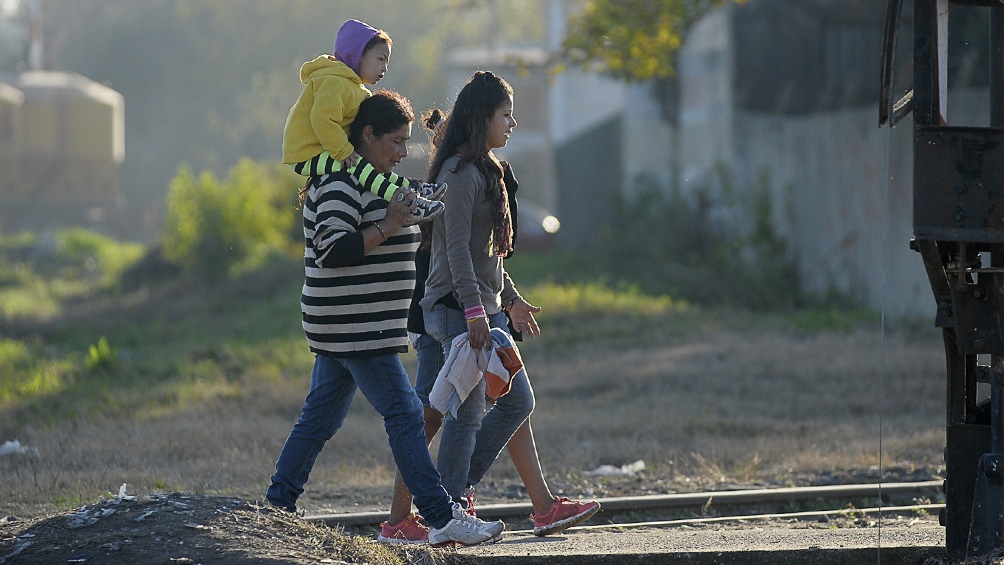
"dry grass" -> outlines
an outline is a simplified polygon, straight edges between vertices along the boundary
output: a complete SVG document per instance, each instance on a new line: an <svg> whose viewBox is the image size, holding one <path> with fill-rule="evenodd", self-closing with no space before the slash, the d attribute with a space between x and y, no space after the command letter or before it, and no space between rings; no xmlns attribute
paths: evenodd
<svg viewBox="0 0 1004 565"><path fill-rule="evenodd" d="M613 290L599 283L557 285L543 280L536 286L522 285L522 292L544 308L539 318L546 334L520 346L538 397L532 421L545 474L556 492L597 496L721 488L745 484L796 484L826 474L847 480L878 477L880 439L884 467L928 477L940 470L944 440L944 355L939 332L930 324L903 325L883 336L875 318L835 312L776 314L708 310L630 290ZM101 288L62 303L57 319L0 317L0 385L14 383L0 399L0 442L16 439L38 455L0 456L0 514L39 515L88 503L126 483L133 494L178 491L261 499L285 436L297 417L308 383L312 359L304 344L297 305L302 272L295 257L276 261L272 268L202 286L176 274L153 253L125 275L114 293ZM380 418L360 395L342 429L320 455L300 504L310 512L387 509L394 467ZM504 454L479 489L479 499L522 497L519 478ZM87 369L79 353L104 336L124 357L108 356L108 371ZM624 479L595 478L585 473L602 465L621 465L638 460L646 462L644 476ZM45 395L17 392L30 375L55 385ZM404 355L406 367L414 375L414 355Z"/></svg>
<svg viewBox="0 0 1004 565"><path fill-rule="evenodd" d="M775 332L751 332L745 336L731 331L698 336L680 345L608 352L548 363L534 371L539 401L537 428L570 440L556 446L554 457L568 465L582 468L601 462L618 463L641 458L655 466L672 466L680 454L697 453L731 475L755 461L763 469L819 469L877 465L880 422L881 379L884 383L883 437L886 463L919 458L926 464L940 457L944 398L937 341L893 337L886 345L886 371L881 375L881 349L876 332L830 333L797 337Z"/></svg>
<svg viewBox="0 0 1004 565"><path fill-rule="evenodd" d="M606 480L584 477L584 472L604 464L620 465L641 459L647 463L647 476L699 488L719 488L740 483L788 484L798 475L878 466L880 433L884 465L905 468L938 468L944 443L944 356L938 332L934 329L889 331L884 340L877 327L859 327L855 330L795 332L783 323L747 324L748 320L711 325L689 335L611 345L597 340L561 345L541 341L525 343L522 349L539 400L532 419L544 470L555 490L576 489L603 495ZM253 500L262 496L285 436L298 414L309 375L309 357L305 355L287 368L300 376L258 381L255 386L156 411L139 411L128 417L75 419L55 426L20 422L18 439L40 455L0 457L0 514L33 515L86 503L125 482L137 494L170 490L237 496ZM301 504L310 512L387 509L393 466L381 421L362 396L357 398L346 424L320 455ZM518 493L518 476L504 454L488 477L496 492ZM413 375L412 356L404 357Z"/></svg>

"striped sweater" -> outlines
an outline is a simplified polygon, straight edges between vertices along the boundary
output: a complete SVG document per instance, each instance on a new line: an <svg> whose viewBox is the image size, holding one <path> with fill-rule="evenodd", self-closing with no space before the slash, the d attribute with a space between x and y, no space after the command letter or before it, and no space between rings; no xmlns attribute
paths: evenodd
<svg viewBox="0 0 1004 565"><path fill-rule="evenodd" d="M387 202L361 188L355 178L343 171L311 178L303 208L303 224L305 240L305 278L301 298L302 323L311 352L340 357L361 357L406 352L408 343L406 323L415 281L414 255L420 241L419 227L415 226L401 228L385 242L367 254L363 253L362 229L383 218L386 212Z"/></svg>

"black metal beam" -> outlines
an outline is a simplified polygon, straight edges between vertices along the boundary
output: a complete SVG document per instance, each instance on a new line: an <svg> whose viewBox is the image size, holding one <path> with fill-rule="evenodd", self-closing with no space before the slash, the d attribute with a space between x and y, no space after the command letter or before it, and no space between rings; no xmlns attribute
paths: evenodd
<svg viewBox="0 0 1004 565"><path fill-rule="evenodd" d="M915 0L914 23L914 119L915 127L934 125L940 125L940 116L938 110L938 86L937 39L937 17L935 0Z"/></svg>
<svg viewBox="0 0 1004 565"><path fill-rule="evenodd" d="M975 7L1004 7L1004 0L950 0L950 4L955 5L959 5Z"/></svg>

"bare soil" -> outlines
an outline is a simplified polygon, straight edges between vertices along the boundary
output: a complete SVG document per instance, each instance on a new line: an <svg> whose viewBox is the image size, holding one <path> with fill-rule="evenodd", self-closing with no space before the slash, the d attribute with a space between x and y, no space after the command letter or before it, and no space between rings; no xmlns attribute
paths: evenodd
<svg viewBox="0 0 1004 565"><path fill-rule="evenodd" d="M115 564L215 564L219 565L337 563L393 563L404 554L373 542L346 536L334 529L316 526L295 516L264 505L229 497L173 493L124 498L111 497L60 515L24 521L8 518L0 522L0 563L39 565L59 563Z"/></svg>

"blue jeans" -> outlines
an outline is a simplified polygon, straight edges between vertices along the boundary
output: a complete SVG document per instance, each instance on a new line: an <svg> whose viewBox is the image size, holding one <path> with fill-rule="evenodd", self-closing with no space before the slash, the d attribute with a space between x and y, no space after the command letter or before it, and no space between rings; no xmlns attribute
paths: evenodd
<svg viewBox="0 0 1004 565"><path fill-rule="evenodd" d="M295 508L316 458L327 440L331 439L344 422L357 387L383 418L394 460L419 510L431 526L441 528L452 518L451 500L442 485L426 444L422 405L397 354L355 358L338 358L316 354L309 388L299 419L292 429L281 451L266 497L271 504L285 508Z"/></svg>
<svg viewBox="0 0 1004 565"><path fill-rule="evenodd" d="M510 391L499 399L486 411L485 382L481 381L460 407L457 418L445 418L436 465L442 477L442 484L453 499L462 499L465 486L478 484L518 428L531 414L535 402L533 392L525 371L521 371L513 378ZM436 304L431 312L425 311L425 326L427 333L439 341L444 355L448 354L453 338L468 330L463 311ZM507 318L503 311L489 317L489 326L507 330Z"/></svg>
<svg viewBox="0 0 1004 565"><path fill-rule="evenodd" d="M421 334L416 341L415 346L417 361L417 370L415 390L424 406L431 406L429 396L439 372L445 362L445 358L441 344L434 338L426 334Z"/></svg>

